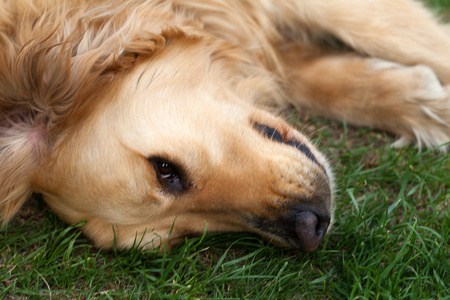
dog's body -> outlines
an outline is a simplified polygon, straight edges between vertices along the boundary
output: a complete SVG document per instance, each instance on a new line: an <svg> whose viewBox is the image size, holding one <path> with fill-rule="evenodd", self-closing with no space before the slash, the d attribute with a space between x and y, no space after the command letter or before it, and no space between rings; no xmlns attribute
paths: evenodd
<svg viewBox="0 0 450 300"><path fill-rule="evenodd" d="M61 218L70 223L88 220L82 229L100 247L131 247L136 240L149 247L168 242L169 247L189 236L207 231L253 231L278 244L311 251L317 248L331 222L333 202L333 176L326 160L304 136L266 111L288 105L306 108L314 114L389 131L400 136L398 146L414 140L420 145L437 146L450 140L450 34L419 3L405 0L352 1L332 0L247 1L239 0L141 1L117 1L1 0L0 6L0 215L5 224L33 192L41 193L48 204Z"/></svg>

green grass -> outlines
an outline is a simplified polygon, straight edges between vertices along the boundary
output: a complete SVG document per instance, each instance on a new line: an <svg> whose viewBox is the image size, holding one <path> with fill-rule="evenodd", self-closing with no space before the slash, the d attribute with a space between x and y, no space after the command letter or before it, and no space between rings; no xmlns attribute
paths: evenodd
<svg viewBox="0 0 450 300"><path fill-rule="evenodd" d="M434 7L437 9L439 9L444 10L449 9L450 5L450 0L424 0L423 2L427 5L432 6L430 7Z"/></svg>
<svg viewBox="0 0 450 300"><path fill-rule="evenodd" d="M94 248L79 231L62 223L47 208L40 199L29 201L10 225L0 231L0 299L21 298L43 299L78 298L131 298L216 298L311 299L450 299L450 155L426 151L420 153L414 148L392 149L388 146L394 139L382 132L355 128L314 118L299 126L315 140L332 161L336 174L338 191L336 197L336 220L333 231L325 240L320 250L310 254L303 254L269 245L256 236L249 234L216 234L187 240L168 254L134 249L123 251L101 251ZM448 0L436 0L435 4L450 7ZM292 116L291 122L295 124L298 118Z"/></svg>

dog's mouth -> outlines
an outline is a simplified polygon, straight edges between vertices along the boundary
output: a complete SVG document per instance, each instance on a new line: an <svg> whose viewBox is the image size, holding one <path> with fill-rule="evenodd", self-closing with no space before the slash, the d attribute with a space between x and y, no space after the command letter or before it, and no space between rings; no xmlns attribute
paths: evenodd
<svg viewBox="0 0 450 300"><path fill-rule="evenodd" d="M319 211L313 208L298 207L293 209L288 213L280 217L273 220L260 217L252 217L247 219L256 232L271 242L280 246L298 249L303 252L312 252L318 249L327 232L331 219L330 215Z"/></svg>

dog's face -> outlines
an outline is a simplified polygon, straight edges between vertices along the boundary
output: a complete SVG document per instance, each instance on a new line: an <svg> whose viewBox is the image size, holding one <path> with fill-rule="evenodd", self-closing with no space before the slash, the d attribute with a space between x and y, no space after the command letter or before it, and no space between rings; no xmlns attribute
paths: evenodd
<svg viewBox="0 0 450 300"><path fill-rule="evenodd" d="M135 67L126 72L101 94L101 102L86 119L75 123L55 147L50 162L38 171L33 181L35 191L42 193L46 201L59 216L70 223L88 219L82 230L99 246L112 246L114 239L119 248L129 247L144 236L142 243L152 247L167 242L169 247L183 240L185 236L202 234L207 227L208 232L227 231L248 231L257 233L279 245L298 248L307 251L315 250L326 233L332 217L333 191L332 173L325 159L306 138L280 119L254 107L251 99L252 91L247 88L238 89L221 75L220 64L214 65L201 47L177 42L150 58L139 60Z"/></svg>

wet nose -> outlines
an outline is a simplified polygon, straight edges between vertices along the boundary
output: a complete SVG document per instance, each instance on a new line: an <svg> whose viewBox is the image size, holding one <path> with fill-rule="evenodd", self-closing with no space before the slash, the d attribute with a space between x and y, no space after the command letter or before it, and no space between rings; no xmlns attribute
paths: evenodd
<svg viewBox="0 0 450 300"><path fill-rule="evenodd" d="M295 218L295 229L297 236L299 240L299 247L301 251L306 252L312 252L316 250L321 242L325 236L330 222L330 217L322 215L312 211L307 210L305 211L301 211L296 213Z"/></svg>

